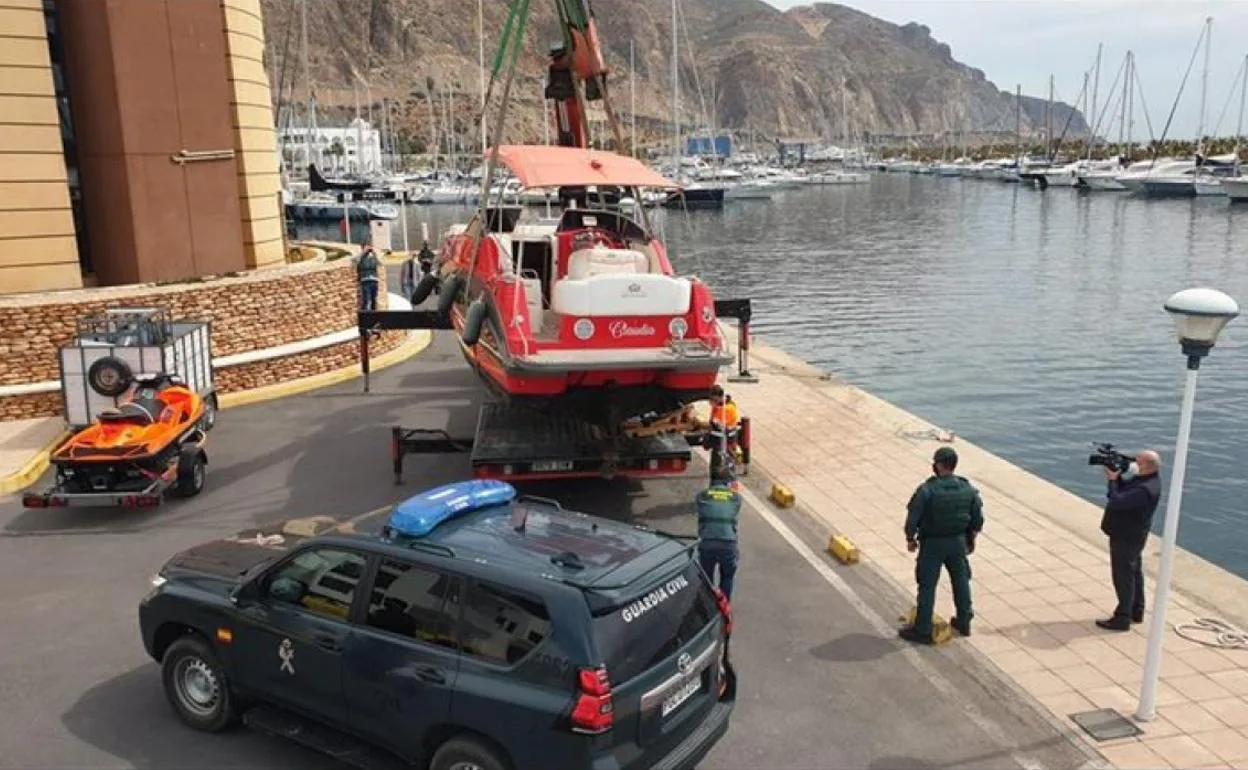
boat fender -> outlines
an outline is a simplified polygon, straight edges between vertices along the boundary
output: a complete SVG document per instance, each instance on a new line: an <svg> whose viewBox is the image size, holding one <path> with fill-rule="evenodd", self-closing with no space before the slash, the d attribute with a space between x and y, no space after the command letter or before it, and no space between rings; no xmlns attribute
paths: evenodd
<svg viewBox="0 0 1248 770"><path fill-rule="evenodd" d="M110 397L115 397L124 393L134 381L133 373L128 363L120 358L112 356L107 356L96 361L89 367L87 375L88 382L93 390L102 395Z"/></svg>
<svg viewBox="0 0 1248 770"><path fill-rule="evenodd" d="M469 346L475 346L480 338L484 323L488 316L488 307L482 300L477 299L470 304L467 311L461 338L464 343Z"/></svg>
<svg viewBox="0 0 1248 770"><path fill-rule="evenodd" d="M437 311L440 316L446 316L450 311L452 304L457 298L464 284L464 279L459 275L454 275L445 281L445 285L443 289L439 294L437 306Z"/></svg>
<svg viewBox="0 0 1248 770"><path fill-rule="evenodd" d="M427 273L421 279L414 289L410 300L413 307L420 305L432 294L438 283L438 278L436 274L432 273Z"/></svg>

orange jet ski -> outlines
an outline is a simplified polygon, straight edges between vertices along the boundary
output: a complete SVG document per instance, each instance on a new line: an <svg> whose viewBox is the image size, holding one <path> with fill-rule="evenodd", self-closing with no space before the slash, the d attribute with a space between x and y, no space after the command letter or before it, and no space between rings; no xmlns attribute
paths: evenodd
<svg viewBox="0 0 1248 770"><path fill-rule="evenodd" d="M56 470L55 487L45 493L26 493L22 505L31 508L90 506L121 507L145 507L159 505L170 486L181 497L197 495L203 489L207 457L203 448L211 421L207 419L205 400L173 375L162 374L138 380L129 397L115 408L102 411L93 424L75 433L50 454L50 461Z"/></svg>

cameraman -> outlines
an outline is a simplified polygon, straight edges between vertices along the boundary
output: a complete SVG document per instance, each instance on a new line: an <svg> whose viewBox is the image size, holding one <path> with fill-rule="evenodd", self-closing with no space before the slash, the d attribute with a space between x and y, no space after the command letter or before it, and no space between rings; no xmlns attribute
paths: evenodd
<svg viewBox="0 0 1248 770"><path fill-rule="evenodd" d="M1160 469L1160 455L1151 449L1139 453L1134 465L1137 473L1124 480L1115 469L1105 466L1104 471L1108 482L1107 499L1100 528L1109 540L1112 582L1117 598L1117 606L1111 618L1096 621L1096 625L1106 630L1127 631L1133 622L1142 623L1145 608L1144 581L1142 566L1142 556L1161 494Z"/></svg>

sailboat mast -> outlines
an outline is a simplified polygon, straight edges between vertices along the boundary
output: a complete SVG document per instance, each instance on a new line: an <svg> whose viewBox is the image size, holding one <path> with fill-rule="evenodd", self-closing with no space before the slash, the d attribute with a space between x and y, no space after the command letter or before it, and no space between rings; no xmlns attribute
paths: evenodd
<svg viewBox="0 0 1248 770"><path fill-rule="evenodd" d="M480 127L482 154L487 150L486 98L486 84L484 58L484 21L483 0L478 0L478 26L479 48L479 84L481 104L481 123Z"/></svg>
<svg viewBox="0 0 1248 770"><path fill-rule="evenodd" d="M679 103L678 56L677 5L677 0L672 0L672 70L673 104L672 112L674 135L674 174L679 175L680 170L681 150L680 146Z"/></svg>
<svg viewBox="0 0 1248 770"><path fill-rule="evenodd" d="M1124 59L1124 79L1123 90L1120 108L1120 124L1118 144L1121 152L1125 139L1126 125L1127 117L1126 117L1129 93L1131 73L1130 66L1130 52L1128 52Z"/></svg>
<svg viewBox="0 0 1248 770"><path fill-rule="evenodd" d="M1207 17L1205 35L1205 58L1202 79L1202 85L1201 98L1197 136L1197 154L1203 154L1204 144L1204 134L1206 111L1206 101L1211 48L1211 35L1212 17Z"/></svg>
<svg viewBox="0 0 1248 770"><path fill-rule="evenodd" d="M308 0L304 0L300 3L301 17L301 64L303 71L305 86L308 90L307 112L304 131L305 147L305 168L313 163L311 150L313 139L312 134L315 122L313 100L308 53L307 12L307 6Z"/></svg>
<svg viewBox="0 0 1248 770"><path fill-rule="evenodd" d="M1248 54L1245 58L1242 71L1241 90L1241 96L1237 126L1236 132L1235 151L1235 163L1238 164L1239 160L1239 153L1242 141L1245 106L1245 98L1248 97Z"/></svg>
<svg viewBox="0 0 1248 770"><path fill-rule="evenodd" d="M1130 151L1133 147L1133 138L1134 116L1133 112L1134 102L1134 82L1135 74L1134 53L1129 51L1128 53L1129 61L1128 96L1127 102L1128 106L1127 130L1126 138L1128 150L1128 159L1130 159Z"/></svg>
<svg viewBox="0 0 1248 770"><path fill-rule="evenodd" d="M1051 74L1050 80L1049 99L1047 109L1046 142L1046 154L1051 161L1057 149L1053 143L1053 112L1055 96L1055 77Z"/></svg>
<svg viewBox="0 0 1248 770"><path fill-rule="evenodd" d="M1023 146L1021 126L1021 83L1016 86L1016 107L1015 111L1016 123L1016 127L1017 157L1021 158L1023 153L1022 150Z"/></svg>
<svg viewBox="0 0 1248 770"><path fill-rule="evenodd" d="M630 40L629 48L630 52L630 56L629 60L630 64L630 99L631 119L630 117L631 153L632 157L636 158L636 93L635 48L634 41Z"/></svg>
<svg viewBox="0 0 1248 770"><path fill-rule="evenodd" d="M1092 136L1090 140L1089 153L1089 158L1091 146L1095 141L1096 128L1099 124L1097 119L1099 84L1103 43L1098 43L1098 48L1095 66L1095 74L1091 100L1090 117L1092 129Z"/></svg>

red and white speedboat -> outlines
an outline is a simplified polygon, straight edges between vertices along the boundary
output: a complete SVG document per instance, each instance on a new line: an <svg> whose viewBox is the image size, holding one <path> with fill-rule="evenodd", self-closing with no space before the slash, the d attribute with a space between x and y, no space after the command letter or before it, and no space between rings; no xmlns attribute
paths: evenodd
<svg viewBox="0 0 1248 770"><path fill-rule="evenodd" d="M449 315L466 359L493 390L511 402L523 400L545 409L570 409L599 424L608 425L648 411L666 412L707 397L721 369L732 360L717 318L712 290L698 278L676 276L662 241L614 205L586 203L583 197L548 219L522 222L520 208L488 208L486 218L479 211L468 224L453 227L441 246L438 267L442 288L438 308ZM575 191L615 189L680 188L633 158L581 147L513 145L499 147L498 160L527 188L559 188L565 200Z"/></svg>

